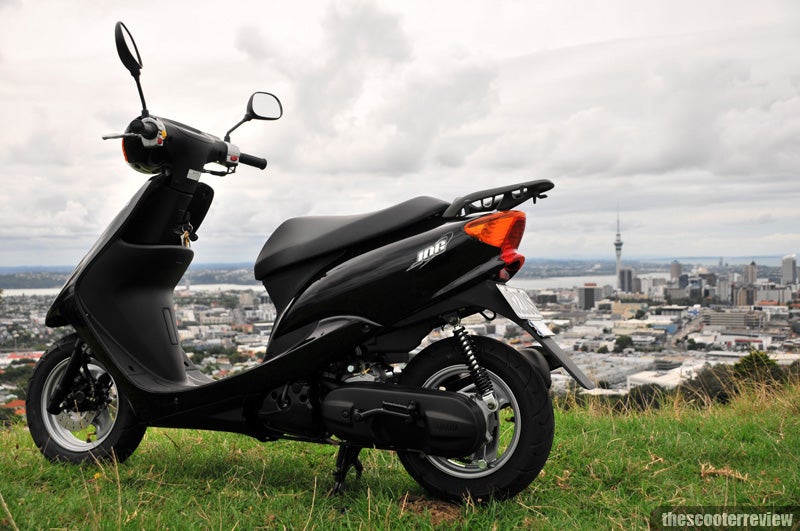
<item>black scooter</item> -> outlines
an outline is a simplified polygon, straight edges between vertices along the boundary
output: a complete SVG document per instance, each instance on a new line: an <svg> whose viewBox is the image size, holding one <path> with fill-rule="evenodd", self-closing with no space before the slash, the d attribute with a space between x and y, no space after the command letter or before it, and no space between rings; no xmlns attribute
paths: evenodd
<svg viewBox="0 0 800 531"><path fill-rule="evenodd" d="M530 484L544 465L552 445L554 421L549 395L550 371L562 366L585 388L593 385L556 343L533 302L525 292L505 285L525 261L517 249L525 230L525 213L511 209L525 201L541 199L555 185L543 179L473 193L449 202L421 196L377 212L352 216L293 218L282 223L268 239L254 265L255 278L263 283L278 312L265 357L259 366L217 381L201 373L180 346L172 292L194 257L190 247L213 199L213 189L199 180L203 174L229 175L242 164L264 169L267 160L243 153L230 142L230 133L247 120L277 120L284 112L277 97L260 91L250 97L245 117L221 139L170 119L149 115L140 84L141 57L127 27L117 22L114 35L119 56L136 81L143 109L122 134L103 138L121 138L126 161L137 170L153 175L124 207L70 276L47 314L48 327L72 326L76 332L61 339L42 356L31 378L27 396L28 426L38 447L48 459L77 463L97 459L126 460L138 446L148 426L217 430L245 434L263 441L285 439L338 445L334 491L342 490L349 469L362 470L358 455L364 446L395 451L411 476L435 496L451 500L512 497ZM507 317L535 338L540 347L517 350L492 338L469 335L460 320L474 314ZM450 329L453 335L410 355L433 329Z"/></svg>

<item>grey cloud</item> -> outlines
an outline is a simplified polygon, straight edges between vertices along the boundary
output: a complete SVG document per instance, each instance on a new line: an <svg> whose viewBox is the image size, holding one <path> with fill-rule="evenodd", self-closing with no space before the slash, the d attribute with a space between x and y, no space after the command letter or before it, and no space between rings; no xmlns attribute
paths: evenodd
<svg viewBox="0 0 800 531"><path fill-rule="evenodd" d="M400 26L398 16L386 13L367 3L357 3L338 8L334 5L328 11L323 22L326 39L334 55L348 62L364 57L379 57L394 61L404 61L410 58L410 46Z"/></svg>
<svg viewBox="0 0 800 531"><path fill-rule="evenodd" d="M340 10L332 6L323 20L323 49L321 57L305 58L298 63L295 70L298 96L304 118L309 126L321 130L329 130L329 124L332 118L342 114L352 106L362 94L368 77L384 74L397 64L406 62L410 57L408 52L409 46L401 29L399 17L383 13L370 4L356 4L348 9Z"/></svg>
<svg viewBox="0 0 800 531"><path fill-rule="evenodd" d="M493 94L491 84L497 72L489 66L468 63L463 65L454 65L449 68L443 68L435 74L411 80L396 100L405 104L400 106L391 101L384 115L386 119L412 134L436 132L455 128L477 120L484 116L491 108Z"/></svg>
<svg viewBox="0 0 800 531"><path fill-rule="evenodd" d="M40 128L30 134L20 142L7 147L4 156L0 153L0 160L31 166L62 166L72 164L80 153L73 148L75 143L70 136L64 134L48 128Z"/></svg>
<svg viewBox="0 0 800 531"><path fill-rule="evenodd" d="M264 35L258 27L249 25L240 28L235 37L234 45L236 49L242 52L250 58L256 60L260 60L268 57L273 50L266 41Z"/></svg>
<svg viewBox="0 0 800 531"><path fill-rule="evenodd" d="M774 223L775 219L771 213L763 213L756 217L752 222L758 224L767 224Z"/></svg>
<svg viewBox="0 0 800 531"><path fill-rule="evenodd" d="M454 147L461 127L474 121L489 109L492 99L491 82L494 74L491 68L471 65L441 71L435 76L397 68L389 71L399 79L396 86L384 82L370 85L361 96L364 101L374 101L373 106L357 120L349 120L349 111L343 111L338 117L333 113L323 113L312 120L328 122L317 127L309 127L301 150L294 153L293 162L297 167L334 172L376 172L388 175L422 170L430 157L439 158L434 152L441 138L450 145L451 162L463 161L477 145L475 141ZM306 105L300 94L297 105ZM360 100L352 103L358 106ZM451 133L456 137L448 138Z"/></svg>
<svg viewBox="0 0 800 531"><path fill-rule="evenodd" d="M735 108L727 111L718 120L720 133L719 142L720 150L725 156L718 161L720 169L729 173L748 174L765 172L791 174L797 172L800 167L800 89L796 95L787 99L775 101L768 105L760 107Z"/></svg>
<svg viewBox="0 0 800 531"><path fill-rule="evenodd" d="M466 132L456 131L452 133L444 133L438 140L435 150L435 161L438 163L448 167L455 168L463 166L466 162L467 158L480 149L484 144L493 140L492 136L485 133L475 132ZM511 155L527 155L524 151L521 154L519 151Z"/></svg>
<svg viewBox="0 0 800 531"><path fill-rule="evenodd" d="M721 175L768 175L794 173L800 165L800 83L800 61L791 56L779 61L770 51L785 42L781 36L774 37L767 31L752 31L737 35L743 42L732 41L729 32L694 35L667 41L658 39L618 42L537 54L505 63L499 82L501 100L518 106L518 113L507 105L482 125L496 135L477 150L472 161L485 167L532 168L545 172L569 176L611 176L662 175L695 168Z"/></svg>
<svg viewBox="0 0 800 531"><path fill-rule="evenodd" d="M282 59L280 68L294 87L292 124L286 127L282 144L290 150L289 163L292 169L339 173L366 172L390 175L420 170L438 144L439 137L456 131L460 126L474 121L490 110L494 69L468 61L454 61L435 72L422 71L412 65L413 52L398 16L386 13L369 4L358 4L345 9L331 8L322 21L324 51L317 57ZM261 42L247 31L240 32L240 45L253 53L259 53ZM468 155L460 145L456 151L451 143L443 158L456 165Z"/></svg>

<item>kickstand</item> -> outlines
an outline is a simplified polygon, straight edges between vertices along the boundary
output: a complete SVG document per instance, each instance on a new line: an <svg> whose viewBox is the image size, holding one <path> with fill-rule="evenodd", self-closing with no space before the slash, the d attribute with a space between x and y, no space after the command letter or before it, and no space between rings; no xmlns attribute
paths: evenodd
<svg viewBox="0 0 800 531"><path fill-rule="evenodd" d="M335 484L329 494L334 495L342 493L345 489L345 480L348 473L351 468L355 468L356 472L356 478L359 480L363 471L363 466L358 457L359 454L363 447L344 443L340 445L337 455L336 462L336 468L333 474L335 480Z"/></svg>

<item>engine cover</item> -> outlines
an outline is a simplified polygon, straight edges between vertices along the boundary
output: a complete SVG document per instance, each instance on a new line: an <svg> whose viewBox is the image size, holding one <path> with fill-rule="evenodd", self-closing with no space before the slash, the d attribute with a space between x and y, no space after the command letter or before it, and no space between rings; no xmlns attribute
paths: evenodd
<svg viewBox="0 0 800 531"><path fill-rule="evenodd" d="M321 412L325 428L339 438L348 442L385 449L418 451L442 457L460 457L472 454L486 442L486 420L481 408L471 398L459 393L378 383L357 383L338 388L328 393L321 404Z"/></svg>

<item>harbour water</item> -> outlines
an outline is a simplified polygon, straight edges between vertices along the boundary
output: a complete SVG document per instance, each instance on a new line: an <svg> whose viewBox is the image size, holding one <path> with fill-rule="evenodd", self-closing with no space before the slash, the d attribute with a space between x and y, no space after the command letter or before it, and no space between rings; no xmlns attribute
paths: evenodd
<svg viewBox="0 0 800 531"><path fill-rule="evenodd" d="M263 285L259 284L246 285L242 284L209 284L205 285L200 284L196 285L191 285L190 290L196 292L212 292L253 290L257 291L264 290ZM18 296L22 295L29 296L41 295L54 297L60 293L61 287L57 288L41 288L3 289L3 295L8 296ZM176 292L182 292L187 290L186 286L182 284L176 287Z"/></svg>
<svg viewBox="0 0 800 531"><path fill-rule="evenodd" d="M563 277L531 278L513 279L509 281L509 285L527 290L559 289L568 289L581 286L588 283L594 283L598 286L610 285L615 286L616 284L615 275L591 275L587 276L575 276Z"/></svg>
<svg viewBox="0 0 800 531"><path fill-rule="evenodd" d="M533 278L513 279L508 283L513 286L528 290L559 289L568 289L582 286L593 283L600 287L607 285L616 287L616 275L589 275L587 276L553 277L543 278ZM642 275L646 277L661 278L669 279L669 272L654 272Z"/></svg>

